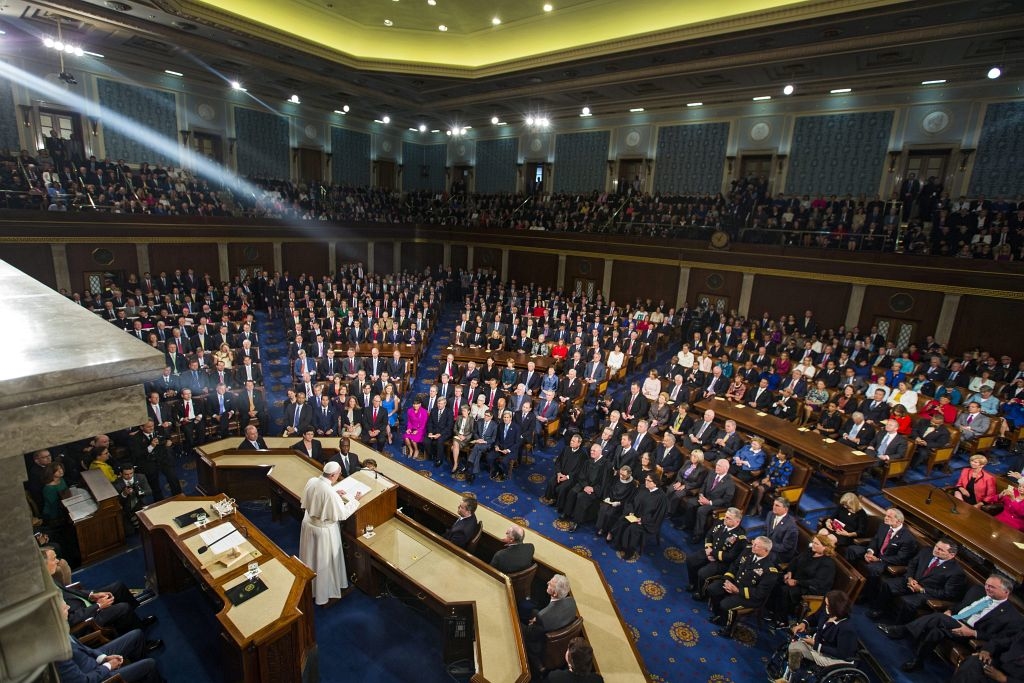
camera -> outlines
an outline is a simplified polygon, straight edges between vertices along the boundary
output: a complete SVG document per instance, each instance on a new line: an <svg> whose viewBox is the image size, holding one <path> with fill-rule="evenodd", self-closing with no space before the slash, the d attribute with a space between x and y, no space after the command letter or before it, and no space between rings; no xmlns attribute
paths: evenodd
<svg viewBox="0 0 1024 683"><path fill-rule="evenodd" d="M64 71L59 74L59 79L69 85L77 85L77 81L74 75L69 72Z"/></svg>

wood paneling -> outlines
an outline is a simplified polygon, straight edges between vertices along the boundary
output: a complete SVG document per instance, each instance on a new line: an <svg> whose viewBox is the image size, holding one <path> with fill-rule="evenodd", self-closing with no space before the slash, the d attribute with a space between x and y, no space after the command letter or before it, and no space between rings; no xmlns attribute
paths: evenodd
<svg viewBox="0 0 1024 683"><path fill-rule="evenodd" d="M171 274L177 269L184 271L191 267L200 277L209 273L215 281L219 280L218 246L214 243L208 244L149 244L148 251L151 274L157 277L162 271ZM140 280L144 273L139 273ZM231 272L232 278L235 273Z"/></svg>
<svg viewBox="0 0 1024 683"><path fill-rule="evenodd" d="M437 243L403 242L401 246L401 270L422 273L429 267L435 274L443 263L443 244Z"/></svg>
<svg viewBox="0 0 1024 683"><path fill-rule="evenodd" d="M300 274L304 273L318 277L328 272L329 264L329 248L326 243L314 242L283 242L282 247L282 265L284 270L289 272L292 277L296 277Z"/></svg>
<svg viewBox="0 0 1024 683"><path fill-rule="evenodd" d="M363 263L365 269L367 261L367 241L346 239L347 240L339 240L336 244L336 261L339 267L344 264L353 263Z"/></svg>
<svg viewBox="0 0 1024 683"><path fill-rule="evenodd" d="M275 272L273 250L273 244L266 242L255 242L250 244L240 243L228 243L228 253L229 273L233 279L244 268L249 274L254 270L264 270L271 274Z"/></svg>
<svg viewBox="0 0 1024 683"><path fill-rule="evenodd" d="M953 329L948 344L948 349L959 351L975 348L987 349L997 356L1004 354L1010 355L1016 363L1020 361L1024 342L1024 302L1003 300L967 295L962 297L959 303ZM948 342L940 339L940 343Z"/></svg>
<svg viewBox="0 0 1024 683"><path fill-rule="evenodd" d="M73 291L84 291L85 286L84 273L88 272L107 271L126 275L137 272L137 255L135 243L81 243L81 244L67 244L67 252L70 280ZM114 256L113 262L108 265L102 265L96 262L93 256L93 252L98 249L106 249Z"/></svg>
<svg viewBox="0 0 1024 683"><path fill-rule="evenodd" d="M450 248L450 265L456 273L460 269L465 269L467 264L468 249L466 245L458 244L452 244Z"/></svg>
<svg viewBox="0 0 1024 683"><path fill-rule="evenodd" d="M942 305L943 295L941 291L902 290L898 288L878 286L867 286L862 309L858 325L862 331L868 331L878 318L911 321L918 323L915 335L917 340L934 333ZM892 298L897 295L909 295L910 299L900 298L907 301L912 301L912 305L906 310L893 310L892 304L900 302Z"/></svg>
<svg viewBox="0 0 1024 683"><path fill-rule="evenodd" d="M844 323L852 285L825 281L813 281L757 275L754 280L748 316L758 319L766 310L774 320L784 314L792 314L800 318L806 309L813 311L820 328L836 328Z"/></svg>
<svg viewBox="0 0 1024 683"><path fill-rule="evenodd" d="M739 304L743 275L739 272L730 272L700 268L691 268L688 286L687 303L691 306L696 306L699 295L708 295L712 297L724 297L728 300L727 311L737 309Z"/></svg>
<svg viewBox="0 0 1024 683"><path fill-rule="evenodd" d="M638 298L642 300L651 299L655 302L663 299L669 306L673 305L678 289L679 271L678 267L616 260L613 266L610 299L622 307Z"/></svg>
<svg viewBox="0 0 1024 683"><path fill-rule="evenodd" d="M515 280L518 287L525 283L534 283L539 286L547 288L556 286L556 282L558 271L558 254L535 253L510 250L508 260L508 280Z"/></svg>
<svg viewBox="0 0 1024 683"><path fill-rule="evenodd" d="M374 262L372 265L372 272L379 274L384 274L393 272L393 266L394 242L379 240L374 242Z"/></svg>
<svg viewBox="0 0 1024 683"><path fill-rule="evenodd" d="M482 247L478 246L474 250L474 257L473 266L474 270L480 268L490 268L500 272L501 266L501 250L497 248Z"/></svg>
<svg viewBox="0 0 1024 683"><path fill-rule="evenodd" d="M4 244L0 252L2 252L2 259L40 282L56 290L56 282L51 247L47 244ZM71 279L72 291L82 292L82 281Z"/></svg>
<svg viewBox="0 0 1024 683"><path fill-rule="evenodd" d="M567 291L574 291L574 284L577 279L593 280L595 284L595 291L601 291L603 283L605 268L604 259L583 257L568 254L566 258L565 273L565 281L559 284Z"/></svg>

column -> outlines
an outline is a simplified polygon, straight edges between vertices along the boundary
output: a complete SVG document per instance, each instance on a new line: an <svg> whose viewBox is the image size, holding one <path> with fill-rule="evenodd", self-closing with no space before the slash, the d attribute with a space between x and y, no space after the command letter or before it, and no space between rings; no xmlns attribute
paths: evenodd
<svg viewBox="0 0 1024 683"><path fill-rule="evenodd" d="M448 242L444 242L443 247L443 261L442 266L445 270L451 266L451 244Z"/></svg>
<svg viewBox="0 0 1024 683"><path fill-rule="evenodd" d="M368 241L367 246L366 269L365 269L367 273L373 272L374 268L374 241Z"/></svg>
<svg viewBox="0 0 1024 683"><path fill-rule="evenodd" d="M854 284L852 286L845 321L845 325L848 330L858 326L860 317L862 310L866 287L863 285Z"/></svg>
<svg viewBox="0 0 1024 683"><path fill-rule="evenodd" d="M401 273L401 260L402 242L399 241L395 241L393 247L393 258L392 273Z"/></svg>
<svg viewBox="0 0 1024 683"><path fill-rule="evenodd" d="M506 283L509 279L508 274L508 270L509 250L506 248L502 248L501 253L501 280Z"/></svg>
<svg viewBox="0 0 1024 683"><path fill-rule="evenodd" d="M336 249L337 241L328 241L329 255L328 253L329 261L329 271L332 275L337 272L337 253Z"/></svg>
<svg viewBox="0 0 1024 683"><path fill-rule="evenodd" d="M606 300L610 298L614 260L612 259L604 259L604 271L601 290Z"/></svg>
<svg viewBox="0 0 1024 683"><path fill-rule="evenodd" d="M948 344L956 318L961 297L959 294L945 294L934 334L935 338L942 344Z"/></svg>
<svg viewBox="0 0 1024 683"><path fill-rule="evenodd" d="M151 272L151 268L149 260L148 245L144 243L140 243L136 245L138 270L137 273L140 279L140 281L145 272Z"/></svg>
<svg viewBox="0 0 1024 683"><path fill-rule="evenodd" d="M56 285L58 290L66 290L69 294L73 292L67 261L66 245L62 243L51 243L50 247L53 261Z"/></svg>
<svg viewBox="0 0 1024 683"><path fill-rule="evenodd" d="M557 272L556 287L565 287L566 260L566 256L564 253L560 253L558 257L558 267Z"/></svg>
<svg viewBox="0 0 1024 683"><path fill-rule="evenodd" d="M230 282L231 278L227 244L219 241L218 246L218 255L219 277L222 282Z"/></svg>
<svg viewBox="0 0 1024 683"><path fill-rule="evenodd" d="M474 245L467 245L467 271L472 271L474 267Z"/></svg>
<svg viewBox="0 0 1024 683"><path fill-rule="evenodd" d="M687 266L680 266L679 281L675 308L679 309L683 304L687 302L689 278L691 269Z"/></svg>
<svg viewBox="0 0 1024 683"><path fill-rule="evenodd" d="M274 270L278 272L283 272L283 266L282 243L276 240L273 244L273 252Z"/></svg>
<svg viewBox="0 0 1024 683"><path fill-rule="evenodd" d="M750 303L755 275L752 273L743 273L740 296L738 306L738 311L740 316L747 317L749 314Z"/></svg>

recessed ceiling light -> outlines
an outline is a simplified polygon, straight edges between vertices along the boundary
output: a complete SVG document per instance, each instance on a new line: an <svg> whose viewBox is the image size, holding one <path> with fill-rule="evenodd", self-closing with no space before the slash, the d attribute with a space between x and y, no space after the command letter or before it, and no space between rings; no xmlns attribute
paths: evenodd
<svg viewBox="0 0 1024 683"><path fill-rule="evenodd" d="M461 135L465 135L466 134L468 129L467 127L463 127L460 132Z"/></svg>
<svg viewBox="0 0 1024 683"><path fill-rule="evenodd" d="M296 94L292 94L288 101L292 103L298 104L300 103L300 99L298 95Z"/></svg>
<svg viewBox="0 0 1024 683"><path fill-rule="evenodd" d="M47 37L43 39L43 43L45 47L50 48L54 48L55 46L55 42L51 37Z"/></svg>
<svg viewBox="0 0 1024 683"><path fill-rule="evenodd" d="M171 70L165 70L164 73L174 76L178 77L182 77L183 73Z"/></svg>
<svg viewBox="0 0 1024 683"><path fill-rule="evenodd" d="M380 119L374 119L374 123L383 124L384 122Z"/></svg>
<svg viewBox="0 0 1024 683"><path fill-rule="evenodd" d="M543 5L543 11L547 12L551 12L553 10L553 6L549 3Z"/></svg>
<svg viewBox="0 0 1024 683"><path fill-rule="evenodd" d="M784 86L783 91L784 95L792 95L795 90L795 87L791 84L786 84L788 85Z"/></svg>
<svg viewBox="0 0 1024 683"><path fill-rule="evenodd" d="M451 136L452 136L453 132L453 131L449 129L449 130L446 131L446 135Z"/></svg>
<svg viewBox="0 0 1024 683"><path fill-rule="evenodd" d="M383 21L384 25L389 27L393 26L393 21L390 19L386 19Z"/></svg>
<svg viewBox="0 0 1024 683"><path fill-rule="evenodd" d="M646 110L644 108L640 107L636 108L632 108L628 110L632 113L638 113L643 112Z"/></svg>
<svg viewBox="0 0 1024 683"><path fill-rule="evenodd" d="M495 125L500 126L506 126L508 125L507 122L502 121L498 121Z"/></svg>
<svg viewBox="0 0 1024 683"><path fill-rule="evenodd" d="M495 116L491 118L491 122L493 125L497 125L499 121L499 118Z"/></svg>
<svg viewBox="0 0 1024 683"><path fill-rule="evenodd" d="M698 107L703 106L703 102L691 102L686 104L687 107Z"/></svg>
<svg viewBox="0 0 1024 683"><path fill-rule="evenodd" d="M850 88L836 88L838 89L834 89L830 90L830 94L842 94L851 92L853 90Z"/></svg>
<svg viewBox="0 0 1024 683"><path fill-rule="evenodd" d="M496 26L501 24L502 23L500 18L498 17L493 17L492 20L492 25Z"/></svg>
<svg viewBox="0 0 1024 683"><path fill-rule="evenodd" d="M467 125L462 128L463 133L468 130L474 128L470 125Z"/></svg>
<svg viewBox="0 0 1024 683"><path fill-rule="evenodd" d="M347 113L351 110L350 109L349 105L345 105L342 107L343 113Z"/></svg>
<svg viewBox="0 0 1024 683"><path fill-rule="evenodd" d="M391 121L390 116L386 115L382 117L382 122L385 124L390 124Z"/></svg>
<svg viewBox="0 0 1024 683"><path fill-rule="evenodd" d="M439 133L440 131L440 129L433 129L429 131L432 133Z"/></svg>
<svg viewBox="0 0 1024 683"><path fill-rule="evenodd" d="M532 126L536 120L532 117L527 117L525 121L528 126Z"/></svg>
<svg viewBox="0 0 1024 683"><path fill-rule="evenodd" d="M347 112L345 112L341 110L334 110L335 115L336 114L343 115Z"/></svg>
<svg viewBox="0 0 1024 683"><path fill-rule="evenodd" d="M990 79L997 79L1001 76L1002 72L1000 67L994 65L987 73L987 77Z"/></svg>
<svg viewBox="0 0 1024 683"><path fill-rule="evenodd" d="M83 54L86 55L96 58L104 59L104 55L102 54L89 51L83 51Z"/></svg>
<svg viewBox="0 0 1024 683"><path fill-rule="evenodd" d="M921 85L931 85L944 84L948 81L945 79L936 79L932 80L926 80L921 82Z"/></svg>
<svg viewBox="0 0 1024 683"><path fill-rule="evenodd" d="M420 124L418 128L419 132L421 132L422 133L427 131L427 128L425 124Z"/></svg>
<svg viewBox="0 0 1024 683"><path fill-rule="evenodd" d="M580 116L583 117L587 117L591 116L591 109L588 107L583 107Z"/></svg>
<svg viewBox="0 0 1024 683"><path fill-rule="evenodd" d="M235 81L231 81L230 85L232 89L237 90L244 90L244 89L240 83L241 82Z"/></svg>
<svg viewBox="0 0 1024 683"><path fill-rule="evenodd" d="M757 96L752 98L753 101L765 101L770 100L773 98L769 95L764 95L766 96Z"/></svg>
<svg viewBox="0 0 1024 683"><path fill-rule="evenodd" d="M438 26L438 30L442 32L444 32L448 31L448 27L446 25L442 24Z"/></svg>

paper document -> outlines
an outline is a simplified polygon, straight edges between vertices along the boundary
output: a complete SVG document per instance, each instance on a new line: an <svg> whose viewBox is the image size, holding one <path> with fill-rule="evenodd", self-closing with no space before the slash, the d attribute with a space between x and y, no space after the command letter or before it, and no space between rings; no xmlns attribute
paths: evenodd
<svg viewBox="0 0 1024 683"><path fill-rule="evenodd" d="M334 484L334 489L341 492L344 497L349 500L354 500L356 494L365 495L371 491L371 487L355 478L352 475Z"/></svg>
<svg viewBox="0 0 1024 683"><path fill-rule="evenodd" d="M203 540L205 545L209 546L208 551L216 555L238 546L246 541L245 537L240 533L232 523L228 522L206 531L201 532L200 536Z"/></svg>
<svg viewBox="0 0 1024 683"><path fill-rule="evenodd" d="M78 521L95 513L98 509L97 503L90 498L86 498L75 503L67 506L68 513L72 521Z"/></svg>

